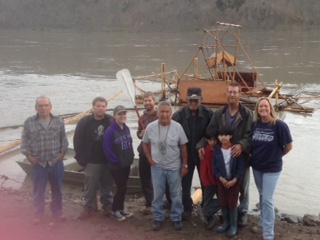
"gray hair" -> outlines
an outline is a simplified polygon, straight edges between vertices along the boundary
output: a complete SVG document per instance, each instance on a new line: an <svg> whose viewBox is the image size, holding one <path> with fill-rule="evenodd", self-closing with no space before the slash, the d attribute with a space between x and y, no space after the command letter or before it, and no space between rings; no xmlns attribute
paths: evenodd
<svg viewBox="0 0 320 240"><path fill-rule="evenodd" d="M47 97L43 95L41 96L37 98L36 97L35 103L35 107L37 107L38 101L41 99L47 99L48 100L50 105L52 105L51 102L51 100Z"/></svg>
<svg viewBox="0 0 320 240"><path fill-rule="evenodd" d="M172 112L172 107L170 103L171 102L165 101L161 101L160 103L159 101L158 108L158 112L159 112L162 106L169 106Z"/></svg>

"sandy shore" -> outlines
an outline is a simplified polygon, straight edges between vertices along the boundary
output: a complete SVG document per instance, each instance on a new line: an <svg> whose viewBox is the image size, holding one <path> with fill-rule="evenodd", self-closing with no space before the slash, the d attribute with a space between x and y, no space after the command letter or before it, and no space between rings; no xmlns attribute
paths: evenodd
<svg viewBox="0 0 320 240"><path fill-rule="evenodd" d="M206 230L204 225L196 214L199 209L195 211L194 215L190 221L183 221L183 231L175 231L169 219L167 219L162 230L155 232L151 231L152 215L144 215L138 211L143 204L143 198L138 195L133 195L127 196L126 205L135 215L131 218L123 222L118 222L105 215L98 211L85 221L81 221L77 219L82 209L82 193L76 194L69 192L64 194L64 210L67 220L62 222L55 221L50 214L48 201L46 205L46 214L43 220L40 224L36 225L32 224L32 216L33 210L31 192L23 190L15 190L0 188L0 240L18 240L22 239L29 240L43 239L58 240L74 239L81 240L93 239L98 240L107 239L116 240L128 239L132 240L139 239L166 239L170 240L185 239L230 239L224 234L219 234L212 230ZM275 230L276 234L276 239L299 239L303 240L308 239L320 239L320 226L308 227L301 224L290 224L285 222L277 221ZM258 223L258 216L249 215L249 223L247 227L239 229L238 234L234 239L262 239L262 235L250 233L250 228ZM216 226L220 223L217 216L217 221Z"/></svg>

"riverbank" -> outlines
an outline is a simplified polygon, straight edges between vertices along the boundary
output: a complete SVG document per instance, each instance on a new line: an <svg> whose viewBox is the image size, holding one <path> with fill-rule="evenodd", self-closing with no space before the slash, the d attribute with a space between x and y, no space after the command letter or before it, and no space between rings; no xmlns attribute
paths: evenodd
<svg viewBox="0 0 320 240"><path fill-rule="evenodd" d="M46 206L46 214L42 222L37 225L33 225L32 220L32 212L33 212L31 191L19 190L0 188L0 240L16 240L23 239L28 240L43 239L58 240L73 239L82 240L93 239L97 240L108 239L112 240L121 239L128 239L132 240L139 239L166 239L170 240L185 239L206 239L213 238L217 240L228 239L225 235L216 233L215 230L206 230L204 225L196 214L192 217L190 222L183 222L183 231L175 231L168 218L162 230L155 232L151 231L152 215L144 215L138 211L143 204L143 199L138 195L133 195L127 196L126 205L129 210L134 213L133 217L123 222L118 222L99 212L94 213L90 218L85 221L81 221L77 219L82 209L82 194L76 194L69 192L65 192L63 201L64 213L68 220L61 222L55 221L50 214L48 200ZM275 230L276 236L276 240L299 239L303 240L308 239L320 239L320 226L306 226L302 224L291 224L277 220ZM250 228L258 223L258 217L250 214L248 226L239 230L238 235L235 239L262 239L261 235L251 233Z"/></svg>

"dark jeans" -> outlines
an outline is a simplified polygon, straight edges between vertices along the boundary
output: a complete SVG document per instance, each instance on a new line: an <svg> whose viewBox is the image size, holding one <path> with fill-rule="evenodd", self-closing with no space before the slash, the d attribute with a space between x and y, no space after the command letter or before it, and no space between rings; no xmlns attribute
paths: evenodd
<svg viewBox="0 0 320 240"><path fill-rule="evenodd" d="M112 210L113 211L123 210L124 209L124 205L125 197L127 189L127 182L129 177L130 171L130 166L127 167L118 169L110 169L110 171L116 185L117 189L113 199Z"/></svg>
<svg viewBox="0 0 320 240"><path fill-rule="evenodd" d="M193 202L191 196L191 189L193 176L195 168L196 166L197 168L200 180L200 162L197 164L192 161L189 161L188 164L188 174L182 178L182 201L184 209L184 212L192 212L193 208ZM203 191L203 187L201 183L201 187Z"/></svg>
<svg viewBox="0 0 320 240"><path fill-rule="evenodd" d="M150 165L145 155L140 154L139 157L139 173L141 185L141 188L145 198L146 203L145 206L151 207L151 204L153 200L153 189L151 176L151 172Z"/></svg>
<svg viewBox="0 0 320 240"><path fill-rule="evenodd" d="M51 202L50 207L51 211L54 216L58 216L62 214L62 182L64 171L64 165L62 161L58 161L54 166L43 167L38 164L31 165L30 170L30 174L33 185L33 201L35 209L34 215L41 217L44 215L45 205L45 191L48 180L51 186Z"/></svg>
<svg viewBox="0 0 320 240"><path fill-rule="evenodd" d="M226 188L219 180L218 184L219 200L219 201L221 208L232 209L238 208L237 207L239 194L240 188L237 184L229 188Z"/></svg>
<svg viewBox="0 0 320 240"><path fill-rule="evenodd" d="M242 215L247 213L249 208L249 194L250 176L250 169L247 165L246 167L243 176L239 185L240 185L240 192L239 201L240 203L238 207L238 211L239 215Z"/></svg>
<svg viewBox="0 0 320 240"><path fill-rule="evenodd" d="M210 219L221 209L218 198L218 186L211 185L207 187L204 187L203 200L203 215L208 219ZM214 198L215 194L217 196Z"/></svg>
<svg viewBox="0 0 320 240"><path fill-rule="evenodd" d="M139 173L142 191L144 195L146 203L145 206L150 207L151 207L153 199L153 188L151 174L151 168L149 163L145 155L140 154L139 157ZM170 190L169 189L168 183L166 183L166 188L165 193L167 201L169 206L171 206Z"/></svg>

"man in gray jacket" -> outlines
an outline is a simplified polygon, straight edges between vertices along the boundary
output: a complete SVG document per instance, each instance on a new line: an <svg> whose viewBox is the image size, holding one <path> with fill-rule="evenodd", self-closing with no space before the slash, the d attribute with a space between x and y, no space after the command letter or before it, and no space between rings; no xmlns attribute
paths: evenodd
<svg viewBox="0 0 320 240"><path fill-rule="evenodd" d="M242 180L240 184L240 198L239 196L240 204L238 207L238 226L243 227L247 225L247 214L249 202L249 157L251 137L251 127L253 120L252 111L246 107L240 104L240 97L241 87L237 82L233 82L228 85L227 90L227 97L228 103L224 106L215 111L208 128L212 128L218 130L223 126L227 126L233 130L233 134L232 143L233 143L232 156L237 158L242 152L246 161L246 166L244 174ZM197 144L197 148L199 152L199 157L202 158L206 144L205 140L203 139Z"/></svg>

